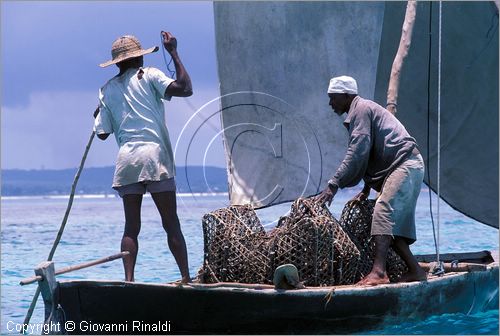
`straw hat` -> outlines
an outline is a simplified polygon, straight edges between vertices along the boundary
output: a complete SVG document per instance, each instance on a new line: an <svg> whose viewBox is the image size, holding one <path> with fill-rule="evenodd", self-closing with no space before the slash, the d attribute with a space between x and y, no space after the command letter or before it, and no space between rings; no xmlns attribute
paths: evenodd
<svg viewBox="0 0 500 336"><path fill-rule="evenodd" d="M140 56L158 51L160 47L156 46L148 49L142 49L141 45L139 41L136 37L129 35L124 36L120 37L113 42L111 52L112 56L112 60L106 62L99 65L101 67L106 67L112 64L115 64L128 59Z"/></svg>

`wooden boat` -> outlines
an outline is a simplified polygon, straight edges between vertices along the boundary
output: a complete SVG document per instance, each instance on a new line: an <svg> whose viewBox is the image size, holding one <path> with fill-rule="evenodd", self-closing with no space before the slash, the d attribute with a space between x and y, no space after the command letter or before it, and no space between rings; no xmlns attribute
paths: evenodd
<svg viewBox="0 0 500 336"><path fill-rule="evenodd" d="M431 276L426 282L399 283L371 287L345 286L319 287L296 290L276 290L270 285L227 283L182 285L174 283L165 284L115 281L75 280L56 282L47 270L54 266L48 262L43 268L44 280L40 282L46 310L46 323L54 326L49 333L88 334L153 334L176 333L208 334L213 333L285 333L304 334L317 333L340 334L365 331L379 327L383 324L447 313L472 313L498 306L499 259L493 260L489 252L484 251L479 253L455 255L443 255L443 261L460 260L458 264L449 264L450 270L442 276ZM434 256L418 256L421 261L429 260Z"/></svg>

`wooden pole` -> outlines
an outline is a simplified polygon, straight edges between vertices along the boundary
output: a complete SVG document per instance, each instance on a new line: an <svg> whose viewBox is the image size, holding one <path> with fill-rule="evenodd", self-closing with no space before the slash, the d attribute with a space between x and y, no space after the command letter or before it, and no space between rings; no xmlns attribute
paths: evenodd
<svg viewBox="0 0 500 336"><path fill-rule="evenodd" d="M399 85L401 71L406 57L411 44L412 35L416 14L417 2L413 0L409 0L407 4L406 12L402 30L400 42L397 53L393 61L387 95L387 108L391 113L396 114L397 110L397 105Z"/></svg>
<svg viewBox="0 0 500 336"><path fill-rule="evenodd" d="M62 222L57 235L50 252L47 261L51 261L62 236L72 205L77 183L84 166L85 161L95 135L93 130L86 147L79 167L76 174L72 185L71 192L66 211ZM24 321L24 326L28 325L40 294L40 287L38 286L31 303ZM24 334L25 332L24 328L21 333Z"/></svg>
<svg viewBox="0 0 500 336"><path fill-rule="evenodd" d="M466 272L487 271L487 265L478 263L472 263L461 262L457 263L443 263L445 273L446 272ZM419 262L420 267L425 270L423 271L429 272L435 263L429 263Z"/></svg>
<svg viewBox="0 0 500 336"><path fill-rule="evenodd" d="M122 252L106 257L96 260L76 265L66 267L59 270L55 271L54 275L58 275L90 267L122 258L130 254L127 250ZM44 279L41 276L37 275L37 276L21 280L19 285L27 285Z"/></svg>
<svg viewBox="0 0 500 336"><path fill-rule="evenodd" d="M239 288L258 289L256 290L263 289L274 289L275 287L274 285L262 284L248 284L244 283L224 282L218 282L216 283L207 284L195 283L182 284L174 283L170 283L172 284L182 286L198 288L220 288L224 287L235 288Z"/></svg>
<svg viewBox="0 0 500 336"><path fill-rule="evenodd" d="M50 252L47 261L51 261L58 245L60 241L71 209L77 184L84 166L85 161L87 156L94 137L96 132L92 131L92 132L86 147L78 170L74 178L68 203L62 222L57 235Z"/></svg>

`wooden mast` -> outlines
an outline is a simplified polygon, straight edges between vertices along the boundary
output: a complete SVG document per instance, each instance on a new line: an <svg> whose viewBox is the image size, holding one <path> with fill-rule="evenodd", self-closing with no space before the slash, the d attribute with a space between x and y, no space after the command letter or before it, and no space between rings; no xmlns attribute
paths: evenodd
<svg viewBox="0 0 500 336"><path fill-rule="evenodd" d="M399 46L398 50L393 62L388 89L387 98L387 108L391 113L396 114L397 110L397 103L399 86L400 76L404 61L408 53L411 43L412 34L416 15L417 2L413 0L409 0L407 4L406 12Z"/></svg>

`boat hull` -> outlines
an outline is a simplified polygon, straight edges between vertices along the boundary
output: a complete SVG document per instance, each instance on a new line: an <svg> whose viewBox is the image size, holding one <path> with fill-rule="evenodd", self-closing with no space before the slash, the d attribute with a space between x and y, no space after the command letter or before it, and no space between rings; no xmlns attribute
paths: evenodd
<svg viewBox="0 0 500 336"><path fill-rule="evenodd" d="M470 313L483 310L489 305L498 305L498 265L488 267L485 271L453 273L423 282L385 285L373 287L340 286L284 291L275 290L266 286L243 287L237 286L179 286L172 284L155 284L100 281L68 281L59 283L58 296L66 321L55 321L62 323L72 320L75 330L65 330L70 334L103 334L228 333L328 333L338 334L370 330L393 320L420 319L431 315L447 313Z"/></svg>

